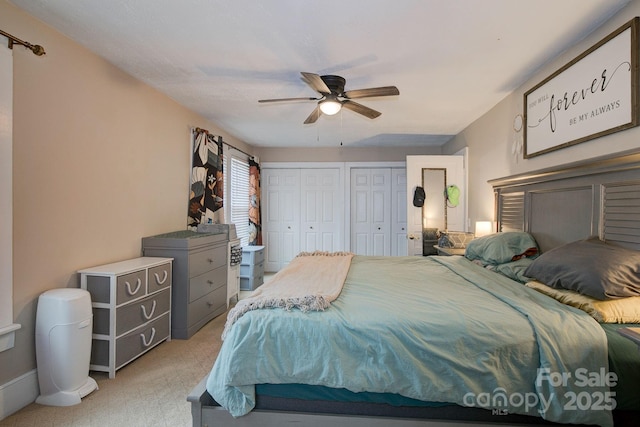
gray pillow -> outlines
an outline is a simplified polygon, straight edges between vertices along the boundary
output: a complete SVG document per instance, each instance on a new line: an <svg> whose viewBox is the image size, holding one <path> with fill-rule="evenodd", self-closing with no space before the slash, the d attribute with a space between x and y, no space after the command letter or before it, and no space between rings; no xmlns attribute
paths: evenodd
<svg viewBox="0 0 640 427"><path fill-rule="evenodd" d="M631 250L605 243L596 238L573 242L553 249L540 255L525 271L524 275L535 279L551 287L568 289L602 300L635 296L640 296L640 252Z"/></svg>

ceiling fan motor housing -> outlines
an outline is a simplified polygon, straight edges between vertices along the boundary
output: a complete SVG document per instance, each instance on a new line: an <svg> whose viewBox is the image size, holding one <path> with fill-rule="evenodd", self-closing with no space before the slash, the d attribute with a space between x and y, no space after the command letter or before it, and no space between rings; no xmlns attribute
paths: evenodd
<svg viewBox="0 0 640 427"><path fill-rule="evenodd" d="M343 94L346 81L343 77L334 75L322 75L321 78L332 92L337 95Z"/></svg>

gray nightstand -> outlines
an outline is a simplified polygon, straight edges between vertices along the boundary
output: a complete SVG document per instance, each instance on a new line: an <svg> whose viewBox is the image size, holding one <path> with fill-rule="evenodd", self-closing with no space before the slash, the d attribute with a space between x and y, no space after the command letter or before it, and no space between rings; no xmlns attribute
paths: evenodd
<svg viewBox="0 0 640 427"><path fill-rule="evenodd" d="M450 256L456 255L459 256L464 256L465 252L465 248L447 248L441 247L437 245L434 245L434 247L437 251L437 255Z"/></svg>

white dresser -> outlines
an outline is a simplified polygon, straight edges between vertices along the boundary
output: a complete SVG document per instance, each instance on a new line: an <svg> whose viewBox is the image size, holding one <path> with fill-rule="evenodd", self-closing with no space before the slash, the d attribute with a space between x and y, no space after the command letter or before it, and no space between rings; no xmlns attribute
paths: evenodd
<svg viewBox="0 0 640 427"><path fill-rule="evenodd" d="M117 370L162 342L170 340L171 318L172 258L143 257L79 270L81 287L91 294L93 318L93 328L90 370L109 372L109 378L114 378Z"/></svg>

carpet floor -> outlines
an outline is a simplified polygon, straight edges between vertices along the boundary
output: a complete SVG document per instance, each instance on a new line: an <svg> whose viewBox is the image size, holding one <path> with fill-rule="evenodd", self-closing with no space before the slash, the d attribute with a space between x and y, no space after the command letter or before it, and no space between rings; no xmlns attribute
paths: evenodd
<svg viewBox="0 0 640 427"><path fill-rule="evenodd" d="M167 427L191 426L190 406L186 399L190 392L210 370L221 346L221 335L226 317L226 313L212 320L188 340L173 340L164 342L116 372L115 378L109 379L107 373L90 371L90 376L97 381L99 389L84 397L79 405L63 407L46 406L33 403L14 414L0 421L0 427Z"/></svg>

